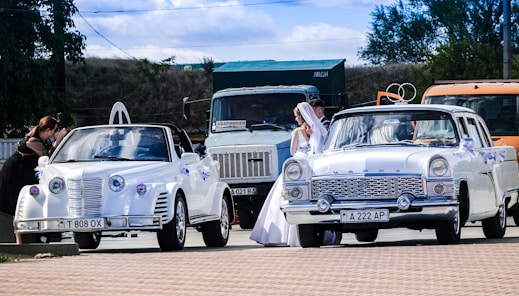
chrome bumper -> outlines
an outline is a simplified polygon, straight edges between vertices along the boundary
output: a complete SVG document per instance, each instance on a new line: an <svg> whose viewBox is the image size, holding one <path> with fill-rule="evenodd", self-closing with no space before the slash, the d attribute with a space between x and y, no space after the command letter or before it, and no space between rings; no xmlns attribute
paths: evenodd
<svg viewBox="0 0 519 296"><path fill-rule="evenodd" d="M99 231L128 230L155 230L162 229L163 225L162 217L158 215L154 215L150 216L120 216L98 217L65 217L43 218L16 220L13 221L13 224L15 232L24 234L29 233L65 232L94 232ZM85 221L92 219L100 219L104 222L102 227L70 227L71 223L62 223L65 221Z"/></svg>
<svg viewBox="0 0 519 296"><path fill-rule="evenodd" d="M398 208L396 202L380 202L376 201L370 202L333 202L328 212L324 213L320 213L315 202L306 201L302 202L292 202L288 204L282 204L280 208L285 215L287 221L291 224L334 224L341 223L340 214L341 210L385 209L390 209L389 214L389 222L421 221L430 220L448 220L454 218L458 209L458 200L426 201L420 201L414 200L411 205L409 211L390 210Z"/></svg>

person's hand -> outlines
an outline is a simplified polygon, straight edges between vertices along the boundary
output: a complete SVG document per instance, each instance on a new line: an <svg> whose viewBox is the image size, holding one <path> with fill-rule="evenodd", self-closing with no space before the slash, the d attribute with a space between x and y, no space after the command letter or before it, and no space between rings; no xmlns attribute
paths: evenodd
<svg viewBox="0 0 519 296"><path fill-rule="evenodd" d="M63 128L58 131L57 139L61 140L62 139L66 136L67 132L67 129L65 128Z"/></svg>

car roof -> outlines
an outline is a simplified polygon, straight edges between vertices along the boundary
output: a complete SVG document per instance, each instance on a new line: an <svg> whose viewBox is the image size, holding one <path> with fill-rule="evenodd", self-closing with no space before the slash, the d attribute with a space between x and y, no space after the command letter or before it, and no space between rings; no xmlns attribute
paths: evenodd
<svg viewBox="0 0 519 296"><path fill-rule="evenodd" d="M437 111L444 112L452 114L462 112L477 114L474 110L464 107L451 105L437 104L406 104L398 103L393 105L389 105L369 106L352 108L340 111L333 116L337 116L355 113L387 112L394 111L398 112L419 111Z"/></svg>

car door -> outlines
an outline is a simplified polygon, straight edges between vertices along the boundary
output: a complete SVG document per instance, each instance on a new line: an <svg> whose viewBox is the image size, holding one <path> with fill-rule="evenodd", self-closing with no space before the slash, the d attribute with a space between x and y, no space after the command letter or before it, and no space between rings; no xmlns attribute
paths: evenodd
<svg viewBox="0 0 519 296"><path fill-rule="evenodd" d="M493 147L480 123L478 118L472 114L466 114L465 119L465 136L471 138L473 142L473 151L469 152L471 157L466 158L471 162L467 165L466 176L468 186L470 201L470 213L478 215L490 212L494 212L497 207L492 174L493 166L492 162L487 161L486 157L493 152Z"/></svg>

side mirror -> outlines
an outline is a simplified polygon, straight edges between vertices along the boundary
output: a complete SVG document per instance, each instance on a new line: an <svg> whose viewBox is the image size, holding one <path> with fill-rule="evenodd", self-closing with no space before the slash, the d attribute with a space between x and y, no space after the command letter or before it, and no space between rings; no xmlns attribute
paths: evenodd
<svg viewBox="0 0 519 296"><path fill-rule="evenodd" d="M192 164L196 163L200 161L200 158L198 154L193 152L186 152L181 155L181 161L186 164Z"/></svg>
<svg viewBox="0 0 519 296"><path fill-rule="evenodd" d="M49 162L49 156L41 156L40 158L39 156L38 163L38 167L42 167L48 164Z"/></svg>

